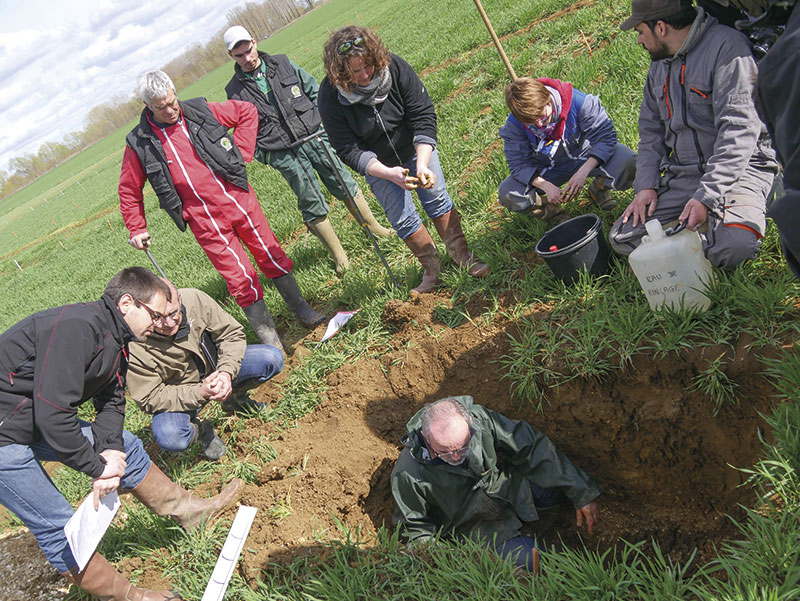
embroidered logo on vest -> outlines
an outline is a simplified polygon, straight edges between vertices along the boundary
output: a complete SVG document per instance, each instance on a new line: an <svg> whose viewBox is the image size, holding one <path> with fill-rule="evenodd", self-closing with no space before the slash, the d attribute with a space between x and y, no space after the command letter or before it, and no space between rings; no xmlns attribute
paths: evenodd
<svg viewBox="0 0 800 601"><path fill-rule="evenodd" d="M231 142L228 138L224 137L220 140L220 144L226 151L230 151L232 148L232 144Z"/></svg>
<svg viewBox="0 0 800 601"><path fill-rule="evenodd" d="M291 92L294 98L297 98L301 96L301 91L298 85L293 85L290 89Z"/></svg>

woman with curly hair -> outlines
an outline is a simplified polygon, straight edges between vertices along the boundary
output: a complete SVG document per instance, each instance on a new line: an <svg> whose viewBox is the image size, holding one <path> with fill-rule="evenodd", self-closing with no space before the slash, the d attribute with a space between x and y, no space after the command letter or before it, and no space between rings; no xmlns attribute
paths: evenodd
<svg viewBox="0 0 800 601"><path fill-rule="evenodd" d="M447 192L436 149L437 137L436 116L432 102L415 71L399 56L389 53L378 36L369 29L351 25L334 32L324 47L324 62L327 75L321 84L318 99L321 116L332 145L344 162L354 170L363 174L394 228L423 266L424 272L421 284L411 291L412 296L431 291L439 282L440 258L435 245L415 208L410 191L415 189L423 209L432 220L450 255L474 277L485 277L491 269L478 261L469 250L461 227L460 216Z"/></svg>

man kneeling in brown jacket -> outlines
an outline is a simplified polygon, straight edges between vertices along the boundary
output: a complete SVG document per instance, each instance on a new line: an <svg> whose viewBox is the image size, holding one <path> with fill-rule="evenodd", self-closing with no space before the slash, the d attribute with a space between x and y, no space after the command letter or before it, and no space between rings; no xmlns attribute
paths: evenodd
<svg viewBox="0 0 800 601"><path fill-rule="evenodd" d="M172 452L179 452L189 447L198 437L207 459L216 460L226 454L226 448L209 423L198 419L198 411L210 401L218 401L228 411L256 409L263 404L251 402L243 393L232 395L234 386L245 382L260 383L268 380L283 369L283 354L277 347L263 344L247 345L242 326L208 295L197 289L187 288L176 290L172 283L168 282L173 295L163 321L146 341L131 343L128 382L129 393L143 411L153 414L152 427L154 437L160 448Z"/></svg>

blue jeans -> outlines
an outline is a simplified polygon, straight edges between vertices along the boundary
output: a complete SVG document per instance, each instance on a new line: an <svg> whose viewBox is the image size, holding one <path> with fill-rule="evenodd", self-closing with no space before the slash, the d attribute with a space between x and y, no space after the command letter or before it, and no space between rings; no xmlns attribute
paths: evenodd
<svg viewBox="0 0 800 601"><path fill-rule="evenodd" d="M238 375L233 381L234 386L246 388L262 383L270 379L282 370L284 359L280 350L270 345L258 344L247 346ZM181 452L190 446L195 436L195 429L190 420L197 414L198 410L182 412L164 412L155 414L152 419L152 429L155 441L163 449L169 452Z"/></svg>
<svg viewBox="0 0 800 601"><path fill-rule="evenodd" d="M389 221L401 239L406 239L420 229L422 221L414 205L411 192L400 187L386 179L366 175L366 179L373 193L384 210ZM447 192L444 177L438 157L438 153L435 149L431 156L428 167L435 175L435 186L427 191L419 187L416 191L422 207L431 219L440 217L453 209L453 203ZM416 155L402 166L409 170L409 175L416 176Z"/></svg>
<svg viewBox="0 0 800 601"><path fill-rule="evenodd" d="M40 461L59 461L51 447L43 440L33 445L12 444L0 447L0 503L17 516L30 529L48 560L60 573L66 573L77 566L68 544L63 528L74 512L72 507L58 490L42 466ZM139 485L150 469L151 461L139 439L128 431L122 431L127 465L120 487L130 490ZM93 443L91 424L78 419L84 437Z"/></svg>
<svg viewBox="0 0 800 601"><path fill-rule="evenodd" d="M533 561L532 552L537 543L531 538L525 535L519 535L495 546L495 551L503 557L510 557L517 567L533 570ZM567 497L558 489L543 489L531 481L531 489L535 506L540 510L553 507L565 501Z"/></svg>
<svg viewBox="0 0 800 601"><path fill-rule="evenodd" d="M606 184L615 190L626 190L632 186L635 173L636 154L625 145L618 143L614 152L605 164L599 166L590 172L589 178L602 177L606 178ZM511 175L501 182L498 191L498 200L501 205L513 212L527 212L532 206L530 194L534 187L529 184L521 182ZM541 176L546 180L559 187L563 186L585 162L588 156L575 159L565 159L548 170Z"/></svg>

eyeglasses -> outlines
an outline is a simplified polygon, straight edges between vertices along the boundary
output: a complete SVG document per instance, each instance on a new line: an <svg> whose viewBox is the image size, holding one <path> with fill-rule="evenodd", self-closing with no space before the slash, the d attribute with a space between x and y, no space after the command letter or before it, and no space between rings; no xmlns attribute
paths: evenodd
<svg viewBox="0 0 800 601"><path fill-rule="evenodd" d="M234 59L238 59L250 54L253 49L253 42L251 41L246 51L245 51L241 53L232 53L232 55L231 55Z"/></svg>
<svg viewBox="0 0 800 601"><path fill-rule="evenodd" d="M345 55L349 53L353 48L362 48L364 44L364 40L362 36L357 36L351 40L343 42L338 46L337 50L339 55Z"/></svg>
<svg viewBox="0 0 800 601"><path fill-rule="evenodd" d="M436 459L437 458L451 465L455 466L459 465L463 462L466 455L468 453L473 432L472 428L470 428L469 436L464 446L454 450L439 453L434 450L428 441L427 446L432 458Z"/></svg>
<svg viewBox="0 0 800 601"><path fill-rule="evenodd" d="M174 319L177 315L177 310L167 315L162 314L157 312L152 309L146 304L136 299L135 301L136 306L145 309L151 318L154 324L155 325L159 326L163 325L166 319Z"/></svg>
<svg viewBox="0 0 800 601"><path fill-rule="evenodd" d="M543 110L543 114L537 118L533 121L533 125L539 127L543 127L549 121L553 114L553 109L552 105L549 101L545 106Z"/></svg>

